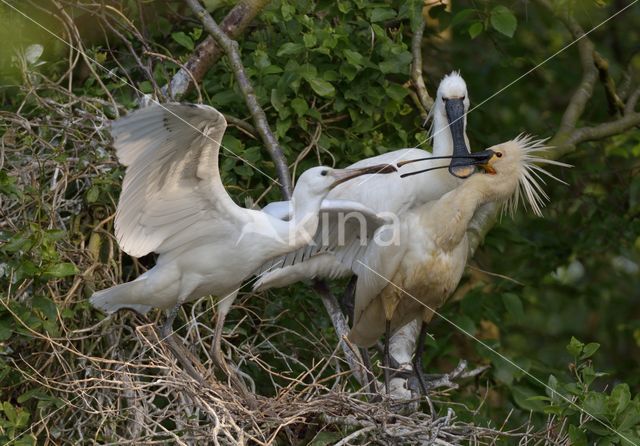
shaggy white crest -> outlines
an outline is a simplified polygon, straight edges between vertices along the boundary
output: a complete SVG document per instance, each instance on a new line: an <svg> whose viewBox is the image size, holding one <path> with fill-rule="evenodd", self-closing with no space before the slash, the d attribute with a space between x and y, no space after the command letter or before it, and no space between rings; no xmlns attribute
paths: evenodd
<svg viewBox="0 0 640 446"><path fill-rule="evenodd" d="M572 165L542 157L539 155L552 149L544 144L548 139L535 139L530 135L522 133L513 140L519 146L520 160L520 171L518 174L518 186L512 196L503 204L502 213L507 212L512 216L515 214L522 196L522 201L538 216L542 216L542 209L549 200L549 197L542 187L540 183L546 184L544 176L551 178L563 184L567 184L541 167L541 164L553 165L565 167L572 167Z"/></svg>

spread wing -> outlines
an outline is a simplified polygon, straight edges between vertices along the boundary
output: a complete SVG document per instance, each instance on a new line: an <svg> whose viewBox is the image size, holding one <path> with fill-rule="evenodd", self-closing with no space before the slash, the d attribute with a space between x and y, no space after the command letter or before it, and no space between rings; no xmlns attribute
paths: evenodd
<svg viewBox="0 0 640 446"><path fill-rule="evenodd" d="M297 250L266 262L255 274L260 275L268 271L289 266L300 263L320 253L331 251L340 262L349 267L356 255L363 250L378 228L389 223L388 221L366 206L357 202L346 200L331 200L325 199L322 203L319 216L320 220L318 228L310 244ZM286 220L290 217L291 211L288 206L284 206L289 202L276 202L279 204L268 205L263 210ZM262 282L268 283L267 276Z"/></svg>
<svg viewBox="0 0 640 446"><path fill-rule="evenodd" d="M171 103L167 104L156 104L136 111L112 123L111 131L118 159L123 165L127 166L115 220L115 233L121 248L130 255L140 257L153 251L162 252L169 248L163 245L169 238L173 247L195 236L188 228L204 221L214 225L217 220L228 220L241 217L240 209L227 194L221 181L218 168L218 153L222 137L226 128L226 122L222 114L210 106Z"/></svg>

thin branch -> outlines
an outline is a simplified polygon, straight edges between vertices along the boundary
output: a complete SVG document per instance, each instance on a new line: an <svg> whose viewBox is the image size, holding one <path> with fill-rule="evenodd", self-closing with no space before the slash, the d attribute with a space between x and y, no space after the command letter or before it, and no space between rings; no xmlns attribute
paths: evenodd
<svg viewBox="0 0 640 446"><path fill-rule="evenodd" d="M572 96L562 118L559 128L555 136L551 139L551 144L558 146L569 138L584 110L587 103L592 96L595 83L598 78L598 70L595 65L594 58L594 46L592 42L588 37L584 37L585 33L581 26L568 12L565 7L561 12L556 10L553 4L547 0L535 0L541 5L558 18L565 26L575 40L580 39L577 43L583 74L582 79L577 89Z"/></svg>
<svg viewBox="0 0 640 446"><path fill-rule="evenodd" d="M253 118L256 129L264 143L274 163L279 181L282 194L287 201L291 198L292 186L287 163L279 144L270 128L264 111L259 104L251 83L246 74L241 58L238 43L227 36L207 11L200 4L198 0L186 0L187 3L202 22L205 28L215 40L219 46L223 48L228 58L237 81Z"/></svg>
<svg viewBox="0 0 640 446"><path fill-rule="evenodd" d="M609 107L610 114L623 113L625 108L625 104L617 94L615 83L609 72L609 64L607 60L596 51L595 51L593 56L595 64L599 72L600 80L604 87Z"/></svg>
<svg viewBox="0 0 640 446"><path fill-rule="evenodd" d="M197 46L189 59L173 77L170 83L163 88L163 93L169 96L174 100L178 100L203 80L206 73L219 59L223 53L221 49L212 36L209 36ZM220 27L225 34L231 38L237 39L270 0L244 0L238 2L222 21Z"/></svg>
<svg viewBox="0 0 640 446"><path fill-rule="evenodd" d="M625 107L624 113L627 114L633 113L640 97L640 87L638 87L630 94L627 100Z"/></svg>
<svg viewBox="0 0 640 446"><path fill-rule="evenodd" d="M413 35L411 44L413 61L412 62L411 71L412 81L417 91L417 95L423 108L426 113L430 111L434 101L429 94L426 88L422 73L423 69L422 50L423 32L424 34L425 24L424 20L420 20L419 24Z"/></svg>

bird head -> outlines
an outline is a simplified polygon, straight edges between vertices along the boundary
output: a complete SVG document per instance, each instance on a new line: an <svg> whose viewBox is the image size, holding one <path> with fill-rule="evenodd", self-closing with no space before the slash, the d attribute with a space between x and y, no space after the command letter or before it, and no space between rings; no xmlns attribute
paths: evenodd
<svg viewBox="0 0 640 446"><path fill-rule="evenodd" d="M362 168L350 169L335 169L323 166L314 167L303 172L298 181L297 189L301 186L310 192L317 195L327 194L332 188L349 180L367 174L384 174L398 171L395 166L388 164L382 164Z"/></svg>
<svg viewBox="0 0 640 446"><path fill-rule="evenodd" d="M541 216L541 210L549 198L540 183L545 184L544 176L563 182L540 166L542 164L556 165L566 167L572 167L567 164L539 156L551 148L544 145L545 140L535 140L529 135L520 135L515 139L496 145L485 151L489 156L488 162L478 165L485 173L482 181L489 182L488 192L492 200L505 202L503 210L507 210L513 215L518 206L521 195L526 207L528 205L536 215Z"/></svg>
<svg viewBox="0 0 640 446"><path fill-rule="evenodd" d="M446 119L452 139L453 148L452 155L459 158L453 158L449 166L449 173L460 178L465 178L474 173L475 169L470 163L468 159L462 158L470 153L465 140L465 132L466 114L469 108L469 99L465 80L455 71L446 75L440 83L437 91L436 98L433 108L433 113L439 114L441 119Z"/></svg>

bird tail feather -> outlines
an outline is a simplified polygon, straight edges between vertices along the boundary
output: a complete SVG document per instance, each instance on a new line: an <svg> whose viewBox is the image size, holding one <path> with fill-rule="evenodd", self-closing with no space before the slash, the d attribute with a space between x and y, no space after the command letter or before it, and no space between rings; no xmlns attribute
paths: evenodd
<svg viewBox="0 0 640 446"><path fill-rule="evenodd" d="M145 283L144 278L122 284L103 290L97 292L92 295L89 302L95 307L109 314L113 313L121 309L126 308L132 309L141 314L145 314L153 307L146 305L136 303L142 294Z"/></svg>

